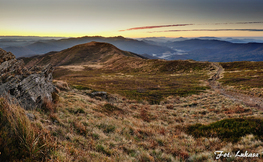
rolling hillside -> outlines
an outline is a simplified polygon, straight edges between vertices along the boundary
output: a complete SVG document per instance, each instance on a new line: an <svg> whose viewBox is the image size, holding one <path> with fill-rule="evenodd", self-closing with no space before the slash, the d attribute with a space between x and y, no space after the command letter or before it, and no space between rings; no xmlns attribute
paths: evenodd
<svg viewBox="0 0 263 162"><path fill-rule="evenodd" d="M62 161L215 161L215 151L227 149L231 154L236 154L237 150L252 152L262 152L263 137L262 104L262 62L250 62L218 63L176 60L170 61L145 59L135 54L123 51L108 43L91 42L91 43L82 44L57 52L51 52L45 55L28 58L23 58L28 65L43 65L47 63L51 63L56 66L53 75L53 82L56 86L56 94L52 94L53 102L46 102L41 108L24 112L18 107L6 104L5 100L0 98L0 111L4 113L2 117L14 115L16 119L28 120L22 126L18 125L19 130L24 130L29 133L41 132L21 142L20 137L5 130L12 130L10 125L17 122L4 118L0 118L2 124L6 123L0 138L9 132L11 144L10 151L17 150L22 152L21 157L26 159L44 159ZM247 158L224 158L223 161L247 161ZM261 157L251 159L255 161L262 161ZM14 147L18 145L22 146L27 145L29 149L22 147ZM15 161L20 157L11 156ZM38 143L37 148L31 143ZM6 150L4 155L11 155ZM243 92L249 90L254 94ZM3 111L7 108L13 111ZM29 122L27 115L31 117ZM21 112L17 114L12 112Z"/></svg>
<svg viewBox="0 0 263 162"><path fill-rule="evenodd" d="M49 63L55 66L64 65L72 65L83 64L105 62L111 59L115 59L119 57L123 57L128 56L139 58L145 58L145 57L129 52L123 51L110 44L106 43L94 42L89 42L91 43L82 44L63 50L59 52L51 52L43 55L31 57L29 58L23 58L25 62L29 65L33 65L35 64L40 65L44 65Z"/></svg>

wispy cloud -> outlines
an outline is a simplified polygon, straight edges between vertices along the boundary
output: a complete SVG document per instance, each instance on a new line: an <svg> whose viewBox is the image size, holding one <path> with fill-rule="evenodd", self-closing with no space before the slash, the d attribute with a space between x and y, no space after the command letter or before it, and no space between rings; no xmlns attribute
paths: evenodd
<svg viewBox="0 0 263 162"><path fill-rule="evenodd" d="M224 25L239 24L263 24L263 22L259 22L261 21L257 22L235 22L219 23L214 23L198 24L192 24L194 23L186 24L179 24L165 25L151 26L147 26L135 27L122 30L118 30L121 32L126 31L136 30L151 29L161 28L170 27L177 27L184 26L199 25ZM184 30L173 30L176 31L186 31ZM231 30L230 28L229 30ZM192 31L191 29L190 31Z"/></svg>
<svg viewBox="0 0 263 162"><path fill-rule="evenodd" d="M136 27L123 30L119 30L120 32L123 31L137 30L148 29L160 28L169 27L186 26L193 25L195 24L174 24L170 25L164 25L152 26L148 26Z"/></svg>
<svg viewBox="0 0 263 162"><path fill-rule="evenodd" d="M262 24L263 22L229 22L227 23L208 23L207 25L225 25L238 24ZM198 25L204 25L206 24L195 24Z"/></svg>
<svg viewBox="0 0 263 162"><path fill-rule="evenodd" d="M188 31L186 32L191 31L245 31L258 32L262 32L263 30L263 29L194 29L190 30L172 30L156 31L149 32L147 33L152 33L167 32L184 32Z"/></svg>

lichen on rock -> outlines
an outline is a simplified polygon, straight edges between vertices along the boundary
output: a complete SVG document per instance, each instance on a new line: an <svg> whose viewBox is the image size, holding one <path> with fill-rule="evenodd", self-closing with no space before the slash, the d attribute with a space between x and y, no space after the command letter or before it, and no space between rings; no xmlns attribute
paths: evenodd
<svg viewBox="0 0 263 162"><path fill-rule="evenodd" d="M40 108L43 103L45 98L52 101L52 93L54 92L55 88L52 82L53 77L52 76L53 68L50 64L44 67L34 67L28 70L24 65L23 60L17 60L13 54L0 49L0 95L9 99L9 101L17 103L22 107L27 110L31 109Z"/></svg>

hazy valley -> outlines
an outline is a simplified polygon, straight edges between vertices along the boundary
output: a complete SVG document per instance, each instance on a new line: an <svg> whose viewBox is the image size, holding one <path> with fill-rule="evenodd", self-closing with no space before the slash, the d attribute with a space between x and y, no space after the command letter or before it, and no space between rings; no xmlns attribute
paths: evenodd
<svg viewBox="0 0 263 162"><path fill-rule="evenodd" d="M93 41L109 43L122 50L138 54L151 59L180 60L185 60L190 59L198 61L224 62L241 61L263 61L262 55L263 49L263 44L262 40L258 38L242 39L209 37L191 38L153 38L133 39L121 37L106 37L96 36L90 37L86 36L86 37L71 38L47 37L2 37L0 40L0 48L11 52L18 57L45 54L52 51L60 51L74 46L79 44L88 43Z"/></svg>

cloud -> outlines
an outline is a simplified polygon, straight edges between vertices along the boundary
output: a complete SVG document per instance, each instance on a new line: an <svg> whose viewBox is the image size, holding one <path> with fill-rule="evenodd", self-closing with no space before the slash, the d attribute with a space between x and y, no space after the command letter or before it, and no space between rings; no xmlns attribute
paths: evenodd
<svg viewBox="0 0 263 162"><path fill-rule="evenodd" d="M123 30L119 30L119 32L127 31L136 30L151 29L161 28L170 27L188 26L193 25L223 25L238 24L263 24L263 22L230 22L228 23L214 23L198 24L192 24L194 23L186 24L179 24L165 25L151 26L147 26L135 27ZM175 31L177 31L176 29ZM180 31L179 29L178 31Z"/></svg>
<svg viewBox="0 0 263 162"><path fill-rule="evenodd" d="M259 24L263 23L263 22L232 22L228 23L213 23L209 24L209 23L206 25L223 25L236 24ZM203 24L197 24L200 25L205 25Z"/></svg>
<svg viewBox="0 0 263 162"><path fill-rule="evenodd" d="M118 30L121 31L126 31L135 30L150 29L158 28L169 27L184 26L195 25L193 24L174 24L170 25L166 25L152 26L148 26L136 27L123 30Z"/></svg>
<svg viewBox="0 0 263 162"><path fill-rule="evenodd" d="M258 32L262 32L263 30L263 29L194 29L190 30L172 30L156 31L149 32L147 33L152 33L167 32L184 32L188 31L186 32L191 31L245 31Z"/></svg>

